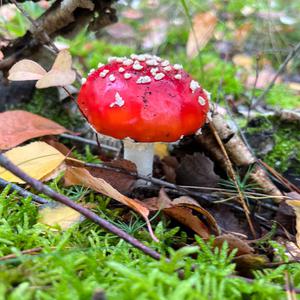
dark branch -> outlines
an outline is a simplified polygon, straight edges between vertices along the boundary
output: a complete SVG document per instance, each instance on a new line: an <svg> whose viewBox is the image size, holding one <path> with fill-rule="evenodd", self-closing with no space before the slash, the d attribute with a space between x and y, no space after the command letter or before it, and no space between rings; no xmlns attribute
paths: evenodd
<svg viewBox="0 0 300 300"><path fill-rule="evenodd" d="M28 175L15 165L9 160L0 152L0 165L15 175L23 180L39 192L44 194L57 201L77 211L90 220L99 225L108 231L114 234L123 239L133 246L140 250L146 254L157 260L161 258L160 254L145 245L138 240L131 236L114 225L103 219L93 212L86 208L74 202L69 198L54 191L49 187L43 184L39 181L33 178Z"/></svg>

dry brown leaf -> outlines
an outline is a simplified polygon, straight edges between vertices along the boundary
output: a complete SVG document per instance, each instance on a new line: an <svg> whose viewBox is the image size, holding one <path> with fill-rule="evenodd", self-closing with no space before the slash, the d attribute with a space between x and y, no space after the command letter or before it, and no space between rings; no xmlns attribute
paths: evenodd
<svg viewBox="0 0 300 300"><path fill-rule="evenodd" d="M59 225L61 229L65 230L72 226L73 225L81 221L83 218L81 214L75 210L67 206L59 204L58 204L53 207L51 206L42 207L39 211L39 222L43 224L45 224L51 226Z"/></svg>
<svg viewBox="0 0 300 300"><path fill-rule="evenodd" d="M8 79L14 81L34 80L38 80L40 79L47 73L45 69L43 68L37 63L31 60L25 59L24 59L11 66L13 67L9 70L9 74Z"/></svg>
<svg viewBox="0 0 300 300"><path fill-rule="evenodd" d="M218 235L219 231L218 226L212 215L206 210L199 205L195 200L189 197L184 196L177 198L172 201L164 191L165 190L161 189L158 197L144 200L145 205L151 210L162 210L168 215L192 230L201 237L205 239L209 238L211 230L209 229L211 228L214 233ZM199 213L206 218L207 222L210 226L209 228L194 214L195 212Z"/></svg>
<svg viewBox="0 0 300 300"><path fill-rule="evenodd" d="M13 111L9 111L0 113L0 150L4 150L9 149L20 144L25 141L30 139L47 135L54 135L63 133L68 131L67 129L60 125L50 120L32 113L26 111L18 110Z"/></svg>
<svg viewBox="0 0 300 300"><path fill-rule="evenodd" d="M97 168L89 167L85 169L87 169L93 177L101 178L107 182L111 185L121 193L126 193L131 192L133 188L136 181L135 177L125 173L118 172L111 170L103 168ZM109 167L116 168L129 172L136 173L137 169L135 164L130 161L123 159L117 159L119 160L114 160L110 162L104 163L104 165Z"/></svg>
<svg viewBox="0 0 300 300"><path fill-rule="evenodd" d="M76 167L68 166L67 170L65 174L65 186L75 185L79 185L87 187L112 198L129 207L139 213L145 220L147 224L150 233L153 239L157 241L157 238L155 237L151 227L150 222L148 218L149 214L149 210L143 205L139 202L124 195L119 192L109 184L102 178L97 178L93 176L85 169Z"/></svg>
<svg viewBox="0 0 300 300"><path fill-rule="evenodd" d="M210 12L201 13L197 14L193 19L193 27L190 31L186 49L187 54L188 58L192 59L197 55L200 50L204 48L213 35L215 27L217 23L217 18L213 12L209 11Z"/></svg>
<svg viewBox="0 0 300 300"><path fill-rule="evenodd" d="M243 24L236 30L236 31L234 35L234 40L238 45L242 45L245 41L249 34L252 29L253 25L251 23L247 22Z"/></svg>
<svg viewBox="0 0 300 300"><path fill-rule="evenodd" d="M226 241L228 244L229 250L231 251L235 249L237 249L237 251L236 256L237 256L254 253L254 249L253 248L249 246L247 242L231 234L224 234L215 238L213 245L218 247L221 248L222 244Z"/></svg>
<svg viewBox="0 0 300 300"><path fill-rule="evenodd" d="M30 176L38 180L42 180L53 172L64 162L65 156L57 150L51 146L46 143L42 142L35 142L21 147L17 147L11 150L7 151L4 155L9 159L22 170ZM0 168L0 177L10 182L21 183L26 183L18 177L1 167Z"/></svg>
<svg viewBox="0 0 300 300"><path fill-rule="evenodd" d="M176 180L177 184L189 186L214 187L218 185L217 184L220 178L214 171L214 162L209 158L203 154L197 152L192 155L188 154L183 157L176 171Z"/></svg>
<svg viewBox="0 0 300 300"><path fill-rule="evenodd" d="M292 198L294 199L292 200L288 200L285 202L293 208L296 215L296 228L297 232L296 236L296 240L298 248L300 248L300 194L299 194L295 192L293 192L286 194Z"/></svg>

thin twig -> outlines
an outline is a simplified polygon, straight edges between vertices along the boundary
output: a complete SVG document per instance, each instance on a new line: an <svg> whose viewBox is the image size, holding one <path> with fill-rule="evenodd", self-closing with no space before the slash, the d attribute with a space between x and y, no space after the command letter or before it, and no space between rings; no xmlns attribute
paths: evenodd
<svg viewBox="0 0 300 300"><path fill-rule="evenodd" d="M33 201L38 203L41 204L48 204L49 202L45 199L34 194L30 192L29 192L15 184L9 182L1 178L0 179L0 185L1 187L5 187L9 185L11 186L11 189L18 192L18 194L26 198L29 197L31 197Z"/></svg>
<svg viewBox="0 0 300 300"><path fill-rule="evenodd" d="M237 180L236 175L229 157L220 137L215 127L211 121L209 125L212 132L224 155L229 175L232 179L233 180L238 193L239 197L238 197L244 210L249 227L254 238L256 238L256 233L250 216L250 212L243 195L241 190L237 182Z"/></svg>
<svg viewBox="0 0 300 300"><path fill-rule="evenodd" d="M1 153L0 154L0 165L15 175L23 180L39 192L44 194L57 201L77 211L90 220L99 225L108 231L116 235L138 249L155 259L159 260L162 257L159 253L143 244L138 240L131 236L114 225L103 219L96 214L90 210L84 207L73 201L67 197L56 192L49 187L25 173L19 167L14 164Z"/></svg>
<svg viewBox="0 0 300 300"><path fill-rule="evenodd" d="M64 138L76 141L87 144L92 146L96 146L97 148L97 142L93 140L85 138L78 136L67 134L61 134L60 136ZM111 151L117 152L120 150L116 147L115 147L107 145L101 143L101 148Z"/></svg>
<svg viewBox="0 0 300 300"><path fill-rule="evenodd" d="M34 27L37 32L41 33L39 29L39 27L36 23L31 17L23 8L18 2L14 0L10 0L20 11L30 22ZM45 42L50 45L57 54L59 51L59 50L53 42L47 33L43 31L42 34L43 39L44 37L44 41L42 39L42 42L47 41Z"/></svg>
<svg viewBox="0 0 300 300"><path fill-rule="evenodd" d="M34 255L41 252L44 249L40 247L35 247L37 248L33 248L21 251L22 256L23 255L27 254L28 255ZM0 261L3 261L11 259L17 258L17 255L15 254L10 254L0 257Z"/></svg>
<svg viewBox="0 0 300 300"><path fill-rule="evenodd" d="M255 104L256 107L265 97L269 92L275 83L280 74L282 73L289 62L292 59L297 55L298 51L300 51L300 41L292 50L281 65L280 66L277 71L267 88L264 91L258 98Z"/></svg>
<svg viewBox="0 0 300 300"><path fill-rule="evenodd" d="M212 197L210 194L199 192L190 191L175 184L156 178L139 174L135 172L131 172L127 170L120 168L113 167L102 164L98 164L88 163L81 162L85 167L89 167L96 168L105 169L119 173L122 173L135 177L135 178L144 180L160 186L169 188L184 192L185 193L189 195L193 195L197 197L201 197L204 200L208 200L208 201L212 199ZM69 158L66 159L69 160L73 160L75 159ZM81 161L76 160L74 161L79 162Z"/></svg>

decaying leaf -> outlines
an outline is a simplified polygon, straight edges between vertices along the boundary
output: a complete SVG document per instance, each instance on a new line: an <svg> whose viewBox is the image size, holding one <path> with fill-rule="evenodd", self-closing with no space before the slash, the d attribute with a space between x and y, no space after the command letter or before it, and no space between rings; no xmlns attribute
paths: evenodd
<svg viewBox="0 0 300 300"><path fill-rule="evenodd" d="M9 75L8 79L15 81L34 80L38 80L36 84L36 88L44 88L58 86L65 86L70 84L74 82L76 78L76 73L71 68L72 61L71 56L68 50L64 49L65 50L60 51L52 67L49 72L48 72L36 62L26 59L20 61L15 64L9 71Z"/></svg>
<svg viewBox="0 0 300 300"><path fill-rule="evenodd" d="M63 163L65 156L57 150L51 146L46 143L42 142L34 142L25 146L13 148L12 150L7 151L4 155L9 159L26 173L30 176L38 180L42 180L47 177L59 167ZM21 183L26 183L18 177L1 167L0 168L0 177L10 182Z"/></svg>
<svg viewBox="0 0 300 300"><path fill-rule="evenodd" d="M236 31L234 35L235 39L234 39L237 44L241 46L245 41L249 34L252 29L253 25L249 22L245 22L247 23L242 24Z"/></svg>
<svg viewBox="0 0 300 300"><path fill-rule="evenodd" d="M39 209L39 222L43 224L45 224L51 226L59 225L61 229L65 230L66 229L67 229L76 223L77 223L84 219L82 215L80 213L73 209L67 206L60 204L58 204L52 205L52 202L51 205L43 206Z"/></svg>
<svg viewBox="0 0 300 300"><path fill-rule="evenodd" d="M97 168L89 167L85 169L87 169L91 175L97 178L101 178L111 185L121 193L126 193L131 192L133 188L136 181L136 178L128 174L115 171L103 168ZM116 168L130 172L136 173L136 168L135 164L130 161L123 159L117 159L119 160L114 160L110 162L104 163L105 166Z"/></svg>
<svg viewBox="0 0 300 300"><path fill-rule="evenodd" d="M105 180L101 178L97 178L91 175L87 169L69 166L65 174L65 186L76 185L81 185L92 189L96 191L112 198L129 207L139 213L145 220L147 224L149 232L153 239L157 241L157 239L154 235L148 218L149 214L149 211L147 207L143 205L139 202L124 195L119 192L109 184Z"/></svg>
<svg viewBox="0 0 300 300"><path fill-rule="evenodd" d="M50 120L32 113L26 111L18 110L13 111L9 111L0 113L0 150L4 150L9 149L20 144L25 141L34 138L46 135L54 135L63 133L68 131L67 129L60 125Z"/></svg>
<svg viewBox="0 0 300 300"><path fill-rule="evenodd" d="M204 48L213 35L215 27L217 23L217 18L214 13L209 11L210 12L201 13L197 14L193 19L193 27L190 31L186 49L187 54L188 58L192 59L197 55L200 50Z"/></svg>
<svg viewBox="0 0 300 300"><path fill-rule="evenodd" d="M214 246L221 247L222 245L225 241L228 243L229 249L231 251L235 249L237 249L237 251L236 256L237 256L254 253L254 249L252 247L251 248L247 242L231 234L224 234L215 238L214 242Z"/></svg>
<svg viewBox="0 0 300 300"><path fill-rule="evenodd" d="M214 163L207 157L203 154L199 153L195 153L192 155L187 155L183 157L180 164L176 170L176 180L178 184L192 186L215 187L220 179L218 175L215 174L214 169Z"/></svg>
<svg viewBox="0 0 300 300"><path fill-rule="evenodd" d="M286 203L291 206L294 210L296 215L296 229L297 230L296 239L297 245L300 249L300 194L296 193L297 192L292 192L287 195L294 199L292 200L287 200Z"/></svg>
<svg viewBox="0 0 300 300"><path fill-rule="evenodd" d="M238 256L233 259L233 261L236 265L236 269L239 273L239 275L247 277L252 277L253 275L253 270L256 270L264 268L269 261L268 257L264 255L256 254L251 254L246 254Z"/></svg>
<svg viewBox="0 0 300 300"><path fill-rule="evenodd" d="M161 189L158 197L145 200L144 201L145 204L149 209L154 211L161 210L171 217L184 225L192 230L198 235L205 239L209 238L212 232L218 235L219 231L218 226L212 215L206 210L199 205L194 199L185 196L177 198L172 201L164 191L165 190ZM196 212L205 217L207 222L210 225L208 226L201 220L195 215Z"/></svg>

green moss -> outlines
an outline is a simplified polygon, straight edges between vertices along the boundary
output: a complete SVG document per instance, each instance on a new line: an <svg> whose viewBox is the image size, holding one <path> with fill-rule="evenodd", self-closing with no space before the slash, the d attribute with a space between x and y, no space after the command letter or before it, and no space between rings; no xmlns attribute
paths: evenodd
<svg viewBox="0 0 300 300"><path fill-rule="evenodd" d="M287 85L281 84L277 84L271 89L266 98L266 103L274 106L288 109L292 109L298 107L299 107L300 99L299 95L298 95L286 86Z"/></svg>
<svg viewBox="0 0 300 300"><path fill-rule="evenodd" d="M275 145L272 150L265 158L266 163L267 163L279 171L282 172L286 171L291 165L293 160L297 160L295 161L299 163L293 163L293 167L298 167L300 173L300 141L299 136L300 130L297 126L287 125L282 124L278 128L274 135Z"/></svg>
<svg viewBox="0 0 300 300"><path fill-rule="evenodd" d="M247 134L252 135L261 135L266 134L267 136L271 136L274 142L274 146L268 154L263 158L266 163L280 172L285 172L289 167L293 166L294 168L298 166L299 171L300 173L300 133L299 126L295 124L281 122L277 117L262 117L255 118L246 129ZM254 147L255 150L255 144Z"/></svg>
<svg viewBox="0 0 300 300"><path fill-rule="evenodd" d="M111 44L104 40L99 40L94 38L91 34L87 34L84 30L79 34L72 40L59 39L70 45L70 50L73 56L78 58L79 57L81 61L77 64L77 68L82 70L82 66L86 68L84 70L85 74L92 68L97 68L97 66L100 62L105 63L108 57L113 56L128 56L134 52L135 52L135 49L119 44Z"/></svg>

